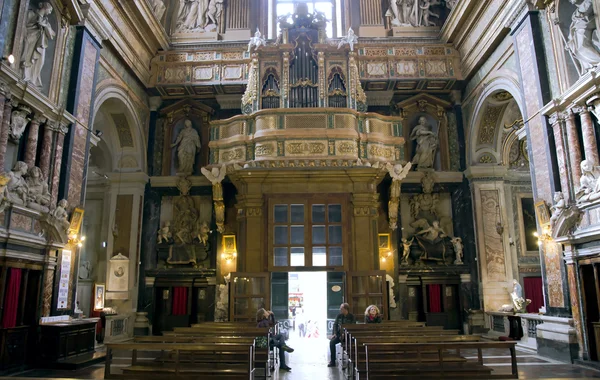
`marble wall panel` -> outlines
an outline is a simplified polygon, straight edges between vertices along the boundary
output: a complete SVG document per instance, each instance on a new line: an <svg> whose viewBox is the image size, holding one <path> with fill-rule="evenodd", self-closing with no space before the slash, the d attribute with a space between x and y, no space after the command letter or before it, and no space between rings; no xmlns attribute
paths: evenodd
<svg viewBox="0 0 600 380"><path fill-rule="evenodd" d="M576 270L574 264L566 265L568 282L569 286L569 290L571 303L571 310L574 323L574 327L576 331L580 352L580 357L583 346L583 334L581 314L581 305L579 301L579 296L577 291L577 287Z"/></svg>
<svg viewBox="0 0 600 380"><path fill-rule="evenodd" d="M32 227L32 219L31 217L14 212L11 213L10 224L10 228L12 229L16 229L28 232L30 232L30 231Z"/></svg>
<svg viewBox="0 0 600 380"><path fill-rule="evenodd" d="M482 216L483 225L482 226L485 251L485 267L487 271L487 277L488 281L506 281L506 272L505 261L502 238L496 231L497 219L497 210L499 199L499 195L497 190L481 190L480 194L481 198Z"/></svg>
<svg viewBox="0 0 600 380"><path fill-rule="evenodd" d="M83 63L81 67L81 79L79 85L79 93L75 115L74 115L84 126L88 125L90 117L90 111L94 87L94 74L96 67L97 53L97 49L87 37L83 44L84 53L83 54Z"/></svg>
<svg viewBox="0 0 600 380"><path fill-rule="evenodd" d="M67 199L70 206L81 204L81 198L84 176L85 164L86 164L88 131L86 127L78 123L71 127L73 134L74 132L73 141L72 153L70 157L70 165L68 195Z"/></svg>
<svg viewBox="0 0 600 380"><path fill-rule="evenodd" d="M548 306L553 307L565 307L562 277L561 270L562 252L561 245L548 241L543 244L542 249L542 253L544 258L545 268L545 278L548 288L548 293L547 297L548 301Z"/></svg>

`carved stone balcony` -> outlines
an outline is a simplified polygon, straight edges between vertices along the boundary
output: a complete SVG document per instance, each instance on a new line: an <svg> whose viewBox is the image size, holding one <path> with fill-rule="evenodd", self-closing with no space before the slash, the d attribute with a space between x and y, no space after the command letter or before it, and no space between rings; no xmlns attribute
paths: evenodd
<svg viewBox="0 0 600 380"><path fill-rule="evenodd" d="M384 116L373 113L361 113L350 109L330 108L304 108L300 109L274 109L262 110L249 115L237 116L224 120L211 121L210 134L210 164L245 164L262 167L369 166L378 161L399 162L404 160L404 146L405 140L402 134L402 118Z"/></svg>

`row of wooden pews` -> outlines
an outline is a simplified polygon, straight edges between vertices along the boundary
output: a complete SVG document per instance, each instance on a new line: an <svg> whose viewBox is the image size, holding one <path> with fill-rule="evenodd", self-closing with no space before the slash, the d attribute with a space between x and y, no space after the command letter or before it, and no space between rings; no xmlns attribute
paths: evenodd
<svg viewBox="0 0 600 380"><path fill-rule="evenodd" d="M459 330L445 330L437 326L426 326L422 322L402 321L387 321L380 324L359 324L343 325L344 338L343 349L347 360L343 366L347 376L360 380L366 379L371 380L398 378L468 378L491 379L511 379L518 378L515 342L483 342L479 335L459 335ZM489 366L483 364L483 351L489 349L502 350L509 354L511 359L511 372L498 373Z"/></svg>
<svg viewBox="0 0 600 380"><path fill-rule="evenodd" d="M265 377L270 376L270 371L274 366L274 360L270 357L269 336L269 328L256 328L256 323L232 322L208 322L185 328L176 328L171 332L165 332L163 336L139 336L128 342L106 344L107 353L105 367L105 379L170 379L174 377L184 379L251 379L256 375L256 368L264 368ZM113 362L113 357L124 357L131 358L130 365L117 364ZM265 337L261 341L266 342L266 347L256 347L257 337Z"/></svg>

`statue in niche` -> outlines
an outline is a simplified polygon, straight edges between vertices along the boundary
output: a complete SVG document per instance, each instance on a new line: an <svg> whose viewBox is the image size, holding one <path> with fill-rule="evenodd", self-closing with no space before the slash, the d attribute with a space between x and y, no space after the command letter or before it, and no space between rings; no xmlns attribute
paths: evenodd
<svg viewBox="0 0 600 380"><path fill-rule="evenodd" d="M22 161L17 161L14 166L11 172L7 173L9 180L5 190L5 198L11 203L21 205L26 205L29 191L27 183L24 178L27 173L28 167L26 163Z"/></svg>
<svg viewBox="0 0 600 380"><path fill-rule="evenodd" d="M41 169L35 166L28 169L26 181L28 188L28 198L27 207L43 212L48 212L51 199L51 195L49 191L47 181L43 178Z"/></svg>
<svg viewBox="0 0 600 380"><path fill-rule="evenodd" d="M437 134L433 132L425 116L419 117L417 125L413 129L409 138L417 143L416 152L412 160L413 163L416 164L418 169L432 168L434 163L435 155L438 145L438 138Z"/></svg>
<svg viewBox="0 0 600 380"><path fill-rule="evenodd" d="M164 14L166 10L166 7L163 1L164 0L149 0L150 5L153 13L159 22L161 21Z"/></svg>
<svg viewBox="0 0 600 380"><path fill-rule="evenodd" d="M177 169L178 173L188 174L192 174L196 155L199 151L201 147L200 137L197 131L192 126L191 120L186 119L184 123L184 128L180 131L176 140L171 146L171 148L177 147L177 152L178 162Z"/></svg>
<svg viewBox="0 0 600 380"><path fill-rule="evenodd" d="M158 230L157 237L157 244L169 243L172 240L171 225L170 221L167 221L163 227Z"/></svg>
<svg viewBox="0 0 600 380"><path fill-rule="evenodd" d="M210 19L208 13L210 3L216 0L180 0L181 7L177 17L176 25L174 31L177 33L187 33L211 31L215 29L217 25L210 24ZM216 4L213 5L216 10Z"/></svg>
<svg viewBox="0 0 600 380"><path fill-rule="evenodd" d="M51 215L54 219L56 224L60 226L65 233L70 227L70 223L68 219L68 211L67 213L68 204L67 200L63 199L58 202L57 207L51 211Z"/></svg>
<svg viewBox="0 0 600 380"><path fill-rule="evenodd" d="M41 73L44 63L49 40L54 39L55 33L50 24L48 17L52 12L53 8L49 2L40 2L37 10L29 10L27 15L26 28L26 33L21 60L21 65L23 72L23 80L32 82L34 86L41 88L43 85L41 79Z"/></svg>
<svg viewBox="0 0 600 380"><path fill-rule="evenodd" d="M600 167L594 166L592 161L588 160L583 160L580 165L581 171L580 185L576 192L576 197L579 202L591 202L600 199L600 181L597 180L600 178Z"/></svg>
<svg viewBox="0 0 600 380"><path fill-rule="evenodd" d="M391 17L391 24L396 27L407 26L417 27L422 26L434 26L437 24L429 20L429 16L433 16L439 18L439 14L433 12L430 8L441 4L440 0L390 0L390 4L386 16Z"/></svg>
<svg viewBox="0 0 600 380"><path fill-rule="evenodd" d="M600 35L596 26L593 7L592 0L569 0L576 8L572 16L572 20L569 29L569 33L567 45L573 59L579 63L582 72L586 72L596 66L600 61Z"/></svg>

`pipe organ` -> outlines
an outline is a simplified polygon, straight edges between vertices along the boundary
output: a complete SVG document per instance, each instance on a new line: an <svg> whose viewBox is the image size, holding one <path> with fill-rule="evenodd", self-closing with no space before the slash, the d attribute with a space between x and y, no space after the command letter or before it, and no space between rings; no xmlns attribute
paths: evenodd
<svg viewBox="0 0 600 380"><path fill-rule="evenodd" d="M346 46L339 48L335 45L325 43L325 30L326 22L319 13L309 14L305 7L299 6L295 14L279 20L281 31L276 43L260 47L252 53L252 60L250 64L247 89L242 99L242 109L245 114L251 114L262 109L287 108L350 108L364 113L367 108L366 97L360 83L355 53Z"/></svg>

